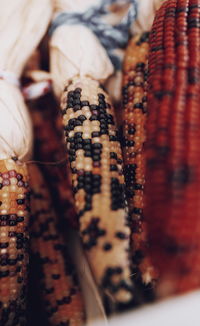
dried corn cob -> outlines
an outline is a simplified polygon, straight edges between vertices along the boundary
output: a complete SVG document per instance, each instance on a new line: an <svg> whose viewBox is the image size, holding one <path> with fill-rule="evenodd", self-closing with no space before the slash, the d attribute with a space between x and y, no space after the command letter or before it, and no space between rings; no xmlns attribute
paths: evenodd
<svg viewBox="0 0 200 326"><path fill-rule="evenodd" d="M51 95L48 95L36 101L29 102L29 106L34 127L35 145L35 159L42 162L61 162L65 156L65 152L64 145L62 141L62 133L60 133L62 123L60 115L58 116L55 108L56 104ZM78 227L77 216L74 209L74 202L68 175L65 162L62 165L60 164L51 165L45 164L41 166L42 171L48 181L48 187L54 195L53 198L56 211L67 219L72 227ZM55 128L55 121L57 121L57 124Z"/></svg>
<svg viewBox="0 0 200 326"><path fill-rule="evenodd" d="M153 260L160 272L160 282L158 288L158 295L165 296L169 294L183 292L200 287L200 169L199 165L200 155L200 49L200 0L171 0L165 2L157 14L152 30L150 40L148 107L150 114L147 126L148 131L147 146L147 183L146 194L147 202L146 215L148 219L149 237L151 246L150 251Z"/></svg>
<svg viewBox="0 0 200 326"><path fill-rule="evenodd" d="M21 163L16 159L0 160L0 324L3 326L20 325L25 325L25 288L27 275L26 272L28 260L27 251L27 243L28 239L27 226L29 210L29 196L28 175L26 165Z"/></svg>
<svg viewBox="0 0 200 326"><path fill-rule="evenodd" d="M69 159L72 173L73 190L75 195L75 202L80 220L80 231L82 239L95 279L100 287L117 302L128 302L132 296L132 285L130 279L129 256L129 241L130 231L127 225L127 215L125 207L124 192L124 179L122 173L122 156L117 134L113 109L106 94L96 81L86 77L80 78L76 77L72 82L65 90L61 105Z"/></svg>
<svg viewBox="0 0 200 326"><path fill-rule="evenodd" d="M134 270L137 271L135 277L142 277L142 281L146 284L150 283L156 278L156 274L151 264L148 256L146 256L147 248L146 222L143 215L144 199L145 167L145 162L144 143L146 139L147 98L147 61L149 46L148 41L149 33L145 33L132 38L126 51L123 72L123 136L122 143L123 149L124 165L126 188L126 194L129 206L129 210L131 227L131 235L133 263Z"/></svg>
<svg viewBox="0 0 200 326"><path fill-rule="evenodd" d="M76 326L83 325L84 318L83 305L74 268L70 260L67 256L66 250L67 250L61 235L59 233L56 226L57 220L51 201L50 195L42 175L37 167L33 165L30 166L31 184L31 188L33 195L31 201L31 247L34 256L37 262L37 269L41 272L36 276L41 279L40 281L41 288L43 291L43 296L45 307L50 324L58 326L68 326L66 325Z"/></svg>

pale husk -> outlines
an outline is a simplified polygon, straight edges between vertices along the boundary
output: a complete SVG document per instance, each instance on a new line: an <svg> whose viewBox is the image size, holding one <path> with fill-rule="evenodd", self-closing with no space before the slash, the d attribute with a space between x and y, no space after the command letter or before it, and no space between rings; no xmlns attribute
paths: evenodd
<svg viewBox="0 0 200 326"><path fill-rule="evenodd" d="M11 0L0 0L0 51L0 71L7 71L12 73L17 78L19 78L29 57L39 43L45 33L52 14L52 5L51 0L19 0L15 1ZM0 159L5 159L16 155L20 160L25 161L31 156L32 146L32 127L28 112L20 89L5 80L1 80L0 85Z"/></svg>
<svg viewBox="0 0 200 326"><path fill-rule="evenodd" d="M96 37L89 29L83 26L79 25L67 26L69 25L61 25L54 33L50 42L50 69L53 82L53 87L55 94L59 99L65 86L72 78L78 75L82 76L89 76L96 80L103 82L113 73L113 66L105 50Z"/></svg>
<svg viewBox="0 0 200 326"><path fill-rule="evenodd" d="M119 101L121 94L121 74L118 72L114 75L114 68L105 49L96 37L88 28L81 25L64 25L59 27L54 32L50 42L50 68L53 80L53 88L56 95L59 99L65 85L67 84L69 80L78 75L83 76L89 76L105 85L111 98L115 101ZM98 6L101 0L53 0L55 11L55 17L62 12L84 12L90 7ZM128 7L126 3L122 1L118 1L116 4L114 3L110 5L111 9L109 15L102 15L102 20L110 25L120 23L127 11ZM124 51L121 49L116 51L119 52L119 56L123 59ZM121 10L119 8L121 4Z"/></svg>
<svg viewBox="0 0 200 326"><path fill-rule="evenodd" d="M68 82L71 79L77 75L84 76L88 76L103 83L105 83L114 72L114 68L105 49L95 35L87 28L81 25L62 25L55 30L50 41L50 69L53 80L53 88L56 95L59 98L62 93L64 87ZM98 5L100 1L98 0L54 0L55 16L61 12L82 12L86 10L91 6ZM111 97L118 98L119 88L115 88L116 84L114 82L113 86L109 87ZM109 15L110 22L121 19L121 11L117 17L116 13ZM114 77L118 79L117 84L119 84L120 78ZM104 17L105 21L108 18Z"/></svg>
<svg viewBox="0 0 200 326"><path fill-rule="evenodd" d="M78 11L80 12L84 11L89 7L99 2L99 0L77 0L73 1L69 0L53 0L54 4L54 8L55 12L61 12L65 11L70 12Z"/></svg>
<svg viewBox="0 0 200 326"><path fill-rule="evenodd" d="M155 15L156 12L160 7L165 0L138 0L138 15L137 19L134 24L133 23L132 30L133 34L141 33L143 32L150 31Z"/></svg>

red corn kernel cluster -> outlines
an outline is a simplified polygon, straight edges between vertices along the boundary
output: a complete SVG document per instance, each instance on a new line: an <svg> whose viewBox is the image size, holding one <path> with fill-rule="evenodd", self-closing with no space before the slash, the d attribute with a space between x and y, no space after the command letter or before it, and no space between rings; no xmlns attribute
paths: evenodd
<svg viewBox="0 0 200 326"><path fill-rule="evenodd" d="M62 237L57 228L58 219L54 210L48 188L40 171L37 166L31 165L29 169L31 177L30 181L32 193L31 202L31 217L30 222L31 248L31 252L36 263L35 270L35 277L39 283L40 292L47 317L47 318L51 325L64 325L81 326L84 322L84 309L77 278L75 271L75 268L68 257L66 245Z"/></svg>
<svg viewBox="0 0 200 326"><path fill-rule="evenodd" d="M53 194L53 200L56 210L69 221L70 225L77 228L78 226L77 216L74 209L74 203L68 174L66 170L66 163L64 162L65 154L64 145L62 141L62 120L55 109L56 104L51 95L48 95L35 101L30 101L29 105L31 112L32 119L34 127L35 145L35 159L42 162L41 168L45 177L48 182L48 186ZM52 164L48 164L49 161Z"/></svg>
<svg viewBox="0 0 200 326"><path fill-rule="evenodd" d="M145 217L143 213L144 203L145 168L145 162L144 143L146 139L147 102L147 76L148 70L147 63L149 48L148 38L150 33L144 33L133 38L130 42L125 54L123 70L123 109L122 113L123 123L123 137L122 141L126 189L126 194L129 206L130 221L131 229L131 252L134 270L138 271L136 277L142 278L142 282L149 285L156 276L155 272L146 254L147 250L146 225Z"/></svg>
<svg viewBox="0 0 200 326"><path fill-rule="evenodd" d="M160 276L157 292L160 296L183 292L200 287L200 281L200 148L200 2L196 0L171 0L165 2L156 15L150 38L148 106L149 116L147 127L147 139L146 208L145 213L148 223L150 247L150 253L154 263L159 268Z"/></svg>

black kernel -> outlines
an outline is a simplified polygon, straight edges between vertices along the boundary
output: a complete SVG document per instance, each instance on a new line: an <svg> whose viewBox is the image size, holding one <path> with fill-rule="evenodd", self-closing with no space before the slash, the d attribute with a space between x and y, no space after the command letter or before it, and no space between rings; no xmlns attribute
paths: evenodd
<svg viewBox="0 0 200 326"><path fill-rule="evenodd" d="M106 243L105 245L104 243L103 249L106 251L108 251L112 249L112 245L110 243Z"/></svg>
<svg viewBox="0 0 200 326"><path fill-rule="evenodd" d="M127 239L127 235L125 233L121 232L116 232L116 237L117 237L122 240Z"/></svg>
<svg viewBox="0 0 200 326"><path fill-rule="evenodd" d="M60 279L60 274L52 274L52 279L56 280Z"/></svg>
<svg viewBox="0 0 200 326"><path fill-rule="evenodd" d="M81 101L81 105L82 107L85 106L89 106L89 102L87 101Z"/></svg>

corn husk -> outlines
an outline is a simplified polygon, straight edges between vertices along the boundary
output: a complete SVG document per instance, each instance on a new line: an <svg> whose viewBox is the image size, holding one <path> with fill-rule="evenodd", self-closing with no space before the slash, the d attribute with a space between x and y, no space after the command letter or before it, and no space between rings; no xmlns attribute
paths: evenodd
<svg viewBox="0 0 200 326"><path fill-rule="evenodd" d="M132 30L133 34L141 33L143 32L150 31L151 27L152 26L156 11L157 11L165 0L139 0L138 3L138 15L137 19L134 24L133 23Z"/></svg>
<svg viewBox="0 0 200 326"><path fill-rule="evenodd" d="M51 0L20 0L14 1L10 0L6 1L0 0L1 9L0 14L0 36L1 40L0 47L0 75L5 74L9 75L9 78L2 77L0 83L0 159L4 159L16 156L21 160L25 161L31 156L32 146L32 128L28 112L20 89L17 85L17 80L20 76L28 59L33 51L38 45L46 30L52 13Z"/></svg>

